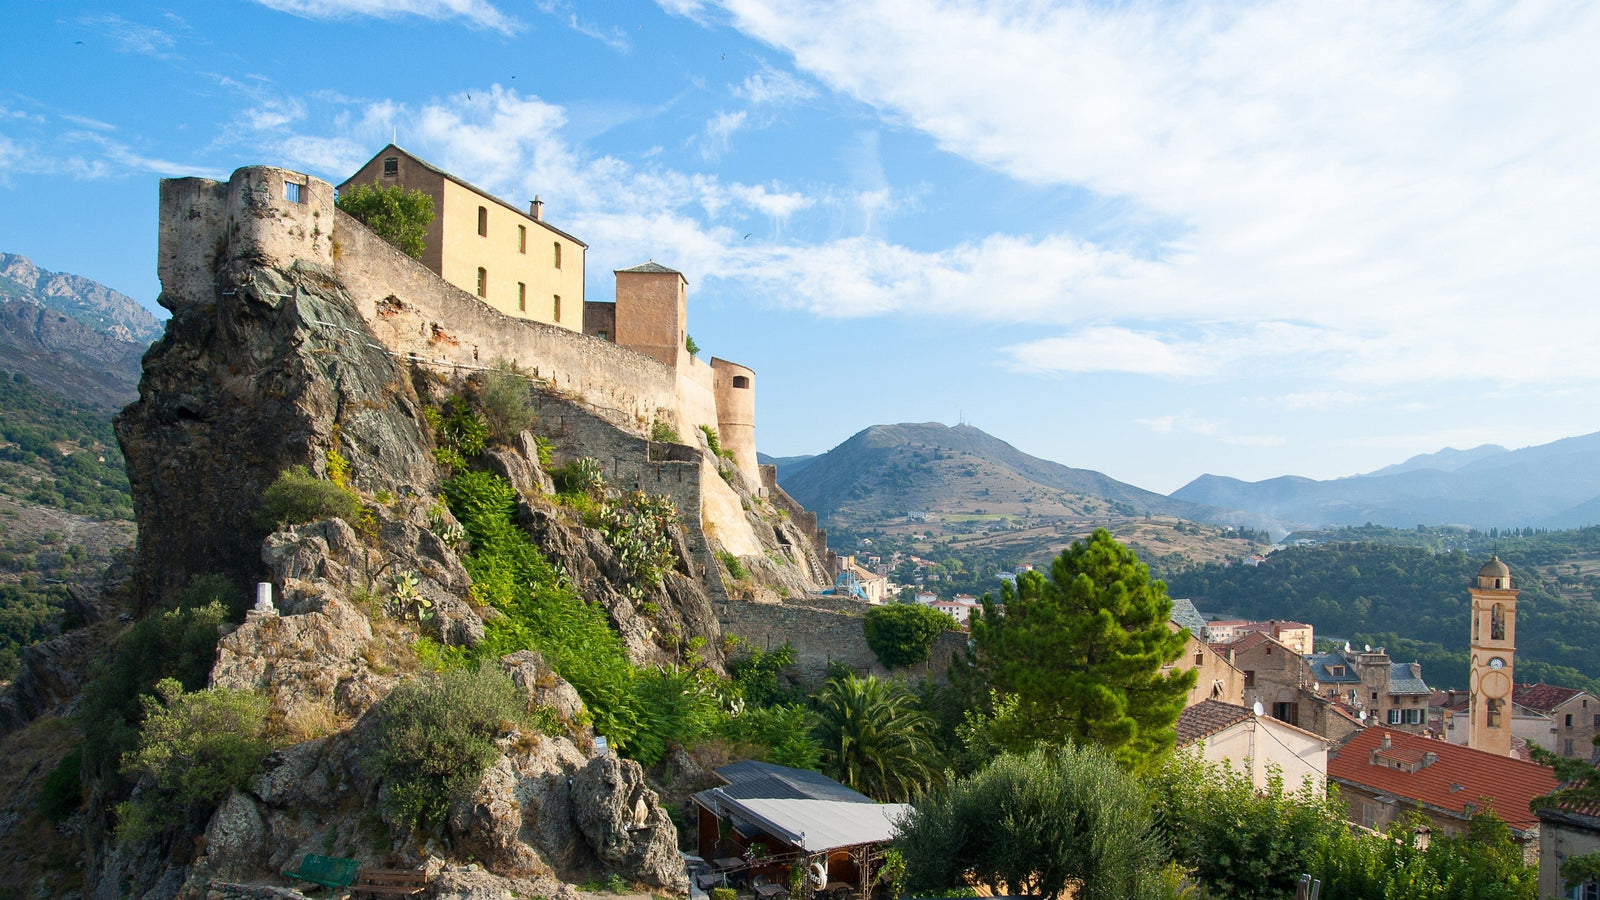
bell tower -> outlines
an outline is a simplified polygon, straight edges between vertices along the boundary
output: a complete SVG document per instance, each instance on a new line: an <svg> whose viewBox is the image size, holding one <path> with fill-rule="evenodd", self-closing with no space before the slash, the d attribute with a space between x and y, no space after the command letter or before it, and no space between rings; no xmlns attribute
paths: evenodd
<svg viewBox="0 0 1600 900"><path fill-rule="evenodd" d="M1496 555L1482 566L1470 591L1472 609L1470 691L1470 725L1468 746L1504 756L1511 754L1511 723L1517 590L1512 589L1509 569Z"/></svg>

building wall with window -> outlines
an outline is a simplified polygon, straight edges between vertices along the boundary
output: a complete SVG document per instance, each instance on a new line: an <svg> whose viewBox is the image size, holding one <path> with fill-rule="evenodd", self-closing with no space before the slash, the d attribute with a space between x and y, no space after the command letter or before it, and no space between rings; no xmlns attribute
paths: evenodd
<svg viewBox="0 0 1600 900"><path fill-rule="evenodd" d="M1569 857L1600 852L1600 817L1563 810L1541 809L1539 815L1541 834L1539 869L1539 896L1542 900L1558 898L1575 898L1579 900L1600 900L1600 882L1592 880L1569 889L1559 872L1561 864Z"/></svg>
<svg viewBox="0 0 1600 900"><path fill-rule="evenodd" d="M435 217L426 237L422 263L449 283L479 297L496 310L510 316L544 322L575 331L583 331L586 244L543 221L542 209L537 204L526 212L453 177L397 147L389 145L340 186L341 191L365 182L422 191L434 200Z"/></svg>
<svg viewBox="0 0 1600 900"><path fill-rule="evenodd" d="M1190 708L1208 700L1216 700L1231 704L1240 705L1244 703L1244 673L1229 662L1226 653L1213 650L1211 646L1191 635L1186 643L1183 654L1169 667L1179 672L1193 669L1197 672L1196 684L1191 689L1185 705ZM1171 624L1174 631L1179 627Z"/></svg>

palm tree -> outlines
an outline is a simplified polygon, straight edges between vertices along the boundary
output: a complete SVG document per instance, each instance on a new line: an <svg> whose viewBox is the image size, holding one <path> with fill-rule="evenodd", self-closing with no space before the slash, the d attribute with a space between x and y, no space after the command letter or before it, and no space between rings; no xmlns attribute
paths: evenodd
<svg viewBox="0 0 1600 900"><path fill-rule="evenodd" d="M916 700L901 685L874 677L860 678L848 675L830 679L815 697L819 719L815 733L822 747L822 771L839 781L882 802L903 801L941 779L943 762L931 740L936 726L931 718L916 707Z"/></svg>

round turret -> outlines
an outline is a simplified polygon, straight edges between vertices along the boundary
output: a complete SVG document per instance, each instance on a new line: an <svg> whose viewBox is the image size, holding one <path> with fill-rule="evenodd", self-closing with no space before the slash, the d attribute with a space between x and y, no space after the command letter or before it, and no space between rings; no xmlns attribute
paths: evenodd
<svg viewBox="0 0 1600 900"><path fill-rule="evenodd" d="M1480 568L1478 575L1478 587L1489 589L1510 589L1510 572L1508 566L1500 560L1496 554Z"/></svg>

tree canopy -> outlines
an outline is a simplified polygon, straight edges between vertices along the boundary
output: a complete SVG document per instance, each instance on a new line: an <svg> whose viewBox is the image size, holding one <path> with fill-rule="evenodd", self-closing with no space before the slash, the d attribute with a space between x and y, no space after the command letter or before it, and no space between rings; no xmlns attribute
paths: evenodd
<svg viewBox="0 0 1600 900"><path fill-rule="evenodd" d="M892 669L926 661L933 642L938 635L958 628L954 619L946 613L921 604L891 604L871 608L864 617L863 628L867 643L885 666Z"/></svg>
<svg viewBox="0 0 1600 900"><path fill-rule="evenodd" d="M847 675L830 679L815 696L818 722L814 732L821 746L822 771L837 780L880 801L905 801L926 785L939 781L942 762L932 740L935 722L917 707L916 698L895 682Z"/></svg>
<svg viewBox="0 0 1600 900"><path fill-rule="evenodd" d="M1003 588L999 605L986 595L981 617L972 624L972 672L999 702L988 724L989 738L1002 749L1021 750L1034 746L1084 742L1098 743L1131 769L1146 768L1175 744L1175 723L1196 676L1191 671L1163 670L1183 652L1185 637L1167 628L1172 604L1161 581L1151 579L1147 566L1103 528L1086 540L1077 541L1052 563L1048 578L1037 572L1025 573Z"/></svg>
<svg viewBox="0 0 1600 900"><path fill-rule="evenodd" d="M427 231L435 216L433 198L420 190L407 190L398 185L383 186L371 183L357 185L339 194L337 206L407 255L420 259L424 251Z"/></svg>

